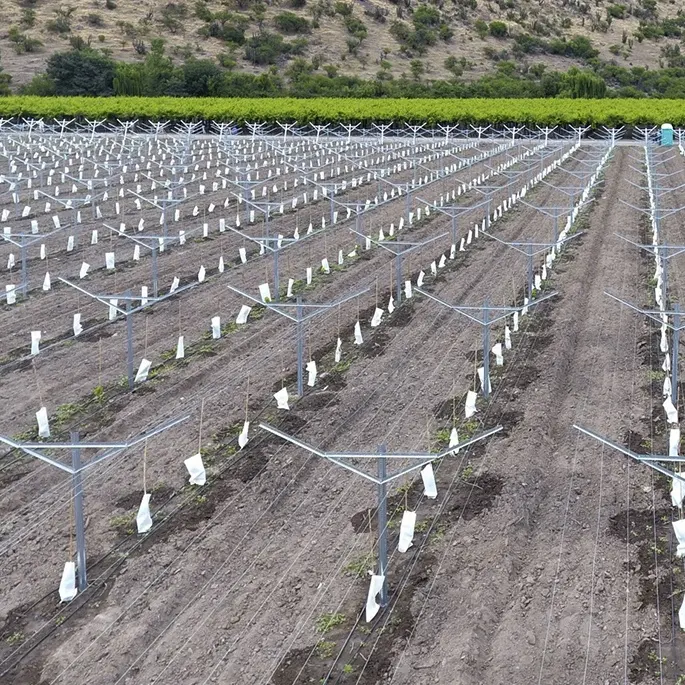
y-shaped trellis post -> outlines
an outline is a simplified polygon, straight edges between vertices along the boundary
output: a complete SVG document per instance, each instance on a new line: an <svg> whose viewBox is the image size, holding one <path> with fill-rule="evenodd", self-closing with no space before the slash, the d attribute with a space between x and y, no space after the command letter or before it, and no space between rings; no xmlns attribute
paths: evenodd
<svg viewBox="0 0 685 685"><path fill-rule="evenodd" d="M29 291L28 259L27 254L27 249L32 245L43 241L50 236L62 231L66 227L61 227L46 234L16 234L8 233L1 235L4 240L20 248L21 272L22 282L20 286L16 286L15 290L22 290L24 299L28 297Z"/></svg>
<svg viewBox="0 0 685 685"><path fill-rule="evenodd" d="M232 286L228 285L229 289L247 299L267 308L296 323L297 329L297 378L298 396L302 397L304 390L304 343L305 335L304 324L324 312L341 305L368 292L368 288L331 303L304 304L302 298L298 296L295 303L276 303L266 302ZM294 309L295 315L288 313ZM310 310L309 314L305 314L305 310Z"/></svg>
<svg viewBox="0 0 685 685"><path fill-rule="evenodd" d="M646 316L656 322L661 326L665 326L672 330L671 377L671 390L673 398L673 403L677 406L678 394L678 366L679 344L680 331L685 329L685 323L681 323L682 312L679 303L675 303L673 310L657 310L643 309L623 300L612 294L605 291L606 295L623 305L642 315ZM668 321L672 317L673 323Z"/></svg>
<svg viewBox="0 0 685 685"><path fill-rule="evenodd" d="M414 242L394 240L377 241L370 238L355 230L350 228L349 230L359 236L395 255L396 269L396 301L398 306L402 301L403 271L403 265L404 255L448 236L447 232L420 242Z"/></svg>
<svg viewBox="0 0 685 685"><path fill-rule="evenodd" d="M487 298L481 307L458 305L452 305L418 287L416 291L455 312L482 326L483 340L483 394L487 399L490 393L489 370L490 342L490 330L492 325L516 312L520 312L536 305L558 294L553 292L529 301L525 305L511 307L501 306L491 306Z"/></svg>
<svg viewBox="0 0 685 685"><path fill-rule="evenodd" d="M22 442L0 435L0 442L5 444L66 473L70 474L72 481L72 495L73 499L77 553L78 588L82 593L87 587L86 549L84 509L84 494L82 476L84 471L105 460L119 455L124 451L153 437L181 423L190 417L186 416L163 424L134 438L116 443L104 442L81 442L78 432L71 431L69 442L61 443L39 442ZM72 464L68 465L48 455L44 451L61 450L71 450ZM102 450L86 460L82 460L82 451L95 449Z"/></svg>
<svg viewBox="0 0 685 685"><path fill-rule="evenodd" d="M133 341L133 321L132 316L150 304L154 304L163 301L180 293L187 289L194 287L195 282L177 289L161 297L150 297L134 296L129 289L123 294L106 295L93 293L61 277L57 277L60 281L69 286L108 307L109 311L113 311L125 317L127 326L127 374L129 390L133 392L134 384L134 364ZM118 300L123 300L126 306L122 309L118 306ZM140 307L133 307L134 301L141 301Z"/></svg>
<svg viewBox="0 0 685 685"><path fill-rule="evenodd" d="M591 430L573 423L573 427L580 432L590 437L604 445L623 454L644 465L670 478L675 479L685 483L685 474L677 473L660 465L660 462L667 463L681 463L685 462L685 457L676 455L642 454L638 454L624 446L614 442L598 434Z"/></svg>
<svg viewBox="0 0 685 685"><path fill-rule="evenodd" d="M347 453L325 452L301 440L279 430L265 423L260 423L261 428L312 454L323 458L377 485L378 507L378 575L384 577L380 594L380 605L385 606L388 600L387 587L388 544L387 507L387 498L388 484L401 477L426 466L435 460L454 455L459 451L502 430L502 426L497 426L461 442L442 452L436 453L387 453L386 445L380 445L375 453L364 452L358 453ZM359 461L367 463L371 461L376 463L375 474L367 472L364 468L357 465ZM397 470L388 471L388 461L401 464Z"/></svg>
<svg viewBox="0 0 685 685"><path fill-rule="evenodd" d="M563 240L557 240L554 242L535 242L531 239L524 241L505 241L487 232L483 231L483 235L511 248L526 256L527 260L526 281L527 297L532 301L534 286L534 256L554 248L558 251L569 241L583 234L583 232L578 232L568 236Z"/></svg>

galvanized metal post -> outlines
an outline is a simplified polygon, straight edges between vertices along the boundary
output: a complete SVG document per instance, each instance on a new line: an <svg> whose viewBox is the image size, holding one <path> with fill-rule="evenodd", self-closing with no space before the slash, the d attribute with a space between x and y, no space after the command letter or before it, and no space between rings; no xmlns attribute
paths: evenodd
<svg viewBox="0 0 685 685"><path fill-rule="evenodd" d="M25 240L26 239L22 238L21 251L21 270L23 290L23 295L24 299L28 299L29 289L28 279L27 256L27 252L26 247Z"/></svg>
<svg viewBox="0 0 685 685"><path fill-rule="evenodd" d="M529 239L528 243L527 252L527 286L528 298L531 302L533 298L533 248L532 239Z"/></svg>
<svg viewBox="0 0 685 685"><path fill-rule="evenodd" d="M127 370L129 390L133 392L134 384L134 369L133 346L133 324L131 310L131 290L125 292L127 297L126 304L126 314L127 336Z"/></svg>
<svg viewBox="0 0 685 685"><path fill-rule="evenodd" d="M157 256L158 250L157 246L153 245L152 248L152 281L153 295L156 299L158 296L158 265Z"/></svg>
<svg viewBox="0 0 685 685"><path fill-rule="evenodd" d="M486 299L483 306L483 319L484 323L483 328L483 367L484 373L483 384L483 393L485 398L488 398L490 393L489 372L490 338L490 313L488 300Z"/></svg>
<svg viewBox="0 0 685 685"><path fill-rule="evenodd" d="M387 452L386 444L378 446L378 510L377 514L378 522L378 530L379 542L378 546L379 562L379 574L385 578L380 593L380 603L381 607L386 606L388 601L387 580L388 549L387 528L387 485L385 481L387 475L386 466L387 457L385 456Z"/></svg>
<svg viewBox="0 0 685 685"><path fill-rule="evenodd" d="M72 466L73 470L72 479L72 488L77 554L78 588L80 592L86 591L87 585L86 552L82 478L80 470L81 468L81 451L79 447L72 447ZM79 441L79 432L71 432L70 437L72 444L76 445Z"/></svg>
<svg viewBox="0 0 685 685"><path fill-rule="evenodd" d="M402 254L399 250L396 254L396 298L398 307L401 303L402 299Z"/></svg>
<svg viewBox="0 0 685 685"><path fill-rule="evenodd" d="M299 295L297 298L297 325L297 380L298 396L303 397L304 351L304 335L303 314L302 299Z"/></svg>
<svg viewBox="0 0 685 685"><path fill-rule="evenodd" d="M671 367L672 375L672 379L671 383L672 387L673 404L677 406L679 392L678 391L678 367L679 345L679 340L680 334L678 329L680 325L680 310L679 303L675 303L673 320L674 324L673 337Z"/></svg>

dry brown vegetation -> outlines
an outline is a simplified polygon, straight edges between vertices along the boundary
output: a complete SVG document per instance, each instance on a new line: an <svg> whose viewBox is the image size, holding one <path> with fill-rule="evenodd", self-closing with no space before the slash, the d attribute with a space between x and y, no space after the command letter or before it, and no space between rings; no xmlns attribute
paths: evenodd
<svg viewBox="0 0 685 685"><path fill-rule="evenodd" d="M439 41L422 55L404 55L389 28L400 15L407 21L418 4L410 0L410 8L382 0L351 3L353 16L362 21L368 31L355 55L348 46L349 34L333 0L307 0L303 7L293 8L294 0L282 0L265 5L262 21L251 0L208 0L207 5L211 11L230 10L248 19L247 38L263 29L278 33L273 18L282 11L291 11L313 22L311 32L305 35L308 45L304 55L321 65L335 65L341 74L373 78L381 69L394 76L411 75L411 60L420 59L423 65L423 78L434 79L452 77L443 64L449 55L466 62L462 78L471 79L495 70L498 58L511 59L523 67L541 62L549 69L564 70L580 61L544 54L517 56L513 49L515 35L528 34L545 40L580 35L589 36L601 59L625 66L659 67L663 47L680 43L678 37L638 41L634 35L640 24L633 12L651 0L625 4L625 18L613 18L607 26L607 15L616 5L603 0L567 2L563 0L480 0L437 3L444 20L453 32L453 38ZM0 4L0 63L13 78L13 85L21 85L42 70L50 54L68 49L75 36L98 48L107 49L115 59L139 60L153 38L164 38L168 53L180 61L191 55L200 58L215 58L221 54L232 54L237 68L253 72L269 67L254 67L245 58L243 47L232 47L221 39L207 38L198 33L206 23L197 17L194 2L107 0L6 0ZM477 23L504 20L510 33L506 38L480 37ZM685 3L673 0L656 4L655 18L675 17ZM26 52L16 42L17 34L42 42Z"/></svg>

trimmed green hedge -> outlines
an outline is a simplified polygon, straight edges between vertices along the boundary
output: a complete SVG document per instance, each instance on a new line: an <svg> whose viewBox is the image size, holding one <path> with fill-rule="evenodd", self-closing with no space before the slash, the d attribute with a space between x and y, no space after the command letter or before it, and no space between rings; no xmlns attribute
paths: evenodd
<svg viewBox="0 0 685 685"><path fill-rule="evenodd" d="M667 122L677 125L685 125L685 104L680 100L650 99L345 99L324 98L308 99L282 98L156 98L116 97L106 98L10 96L0 98L0 117L25 116L48 118L64 118L83 117L94 119L206 120L243 122L247 121L316 123L327 122L427 122L431 124L457 122L465 124L486 123L515 123L536 125L557 125L561 124L607 126L661 124Z"/></svg>

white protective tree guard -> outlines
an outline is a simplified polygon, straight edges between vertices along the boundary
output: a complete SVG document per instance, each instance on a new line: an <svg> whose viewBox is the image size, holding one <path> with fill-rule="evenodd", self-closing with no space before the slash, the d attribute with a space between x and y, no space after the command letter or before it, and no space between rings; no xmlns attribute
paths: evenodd
<svg viewBox="0 0 685 685"><path fill-rule="evenodd" d="M117 317L117 313L118 299L109 299L109 306L108 317L109 321L114 321Z"/></svg>
<svg viewBox="0 0 685 685"><path fill-rule="evenodd" d="M282 409L289 410L289 406L288 401L289 397L288 392L286 387L284 387L273 395L277 402L277 408Z"/></svg>
<svg viewBox="0 0 685 685"><path fill-rule="evenodd" d="M153 522L151 517L149 504L151 496L149 493L144 493L137 513L136 520L137 530L138 534L143 534L148 532L152 527Z"/></svg>
<svg viewBox="0 0 685 685"><path fill-rule="evenodd" d="M428 464L421 470L421 474L424 486L424 495L430 499L435 499L437 496L437 491L432 464Z"/></svg>
<svg viewBox="0 0 685 685"><path fill-rule="evenodd" d="M450 434L449 442L448 447L454 447L458 444L459 440L458 433L456 427L452 427ZM454 450L453 449L452 454L454 455L458 454L460 450L458 448Z"/></svg>
<svg viewBox="0 0 685 685"><path fill-rule="evenodd" d="M327 258L323 258L321 262L321 267L324 274L330 274L330 266Z"/></svg>
<svg viewBox="0 0 685 685"><path fill-rule="evenodd" d="M306 370L308 373L308 378L307 385L310 387L314 387L317 375L317 368L315 360L310 360L306 365Z"/></svg>
<svg viewBox="0 0 685 685"><path fill-rule="evenodd" d="M50 273L46 272L43 283L42 287L43 291L47 291L51 290L51 280Z"/></svg>
<svg viewBox="0 0 685 685"><path fill-rule="evenodd" d="M398 551L401 553L405 553L412 545L417 514L416 513L405 509L403 516L400 529L398 547Z"/></svg>
<svg viewBox="0 0 685 685"><path fill-rule="evenodd" d="M389 315L393 313L395 309L394 298L392 294L389 297L388 305L388 309Z"/></svg>
<svg viewBox="0 0 685 685"><path fill-rule="evenodd" d="M198 453L183 461L189 473L189 483L203 486L206 482L206 472L202 461L201 454Z"/></svg>
<svg viewBox="0 0 685 685"><path fill-rule="evenodd" d="M271 301L271 297L270 288L268 283L264 283L259 285L259 290L262 301L266 303Z"/></svg>
<svg viewBox="0 0 685 685"><path fill-rule="evenodd" d="M678 541L678 546L676 552L676 556L679 558L685 556L685 519L681 519L673 522L674 532Z"/></svg>
<svg viewBox="0 0 685 685"><path fill-rule="evenodd" d="M175 292L178 288L180 283L180 281L179 277L174 277L172 281L172 284L170 288L169 294L171 294Z"/></svg>
<svg viewBox="0 0 685 685"><path fill-rule="evenodd" d="M672 480L671 497L673 507L680 507L685 497L685 482L679 478L674 477Z"/></svg>
<svg viewBox="0 0 685 685"><path fill-rule="evenodd" d="M409 299L410 298L412 297L412 285L410 280L406 280L405 283L405 298Z"/></svg>
<svg viewBox="0 0 685 685"><path fill-rule="evenodd" d="M312 283L313 275L313 271L311 267L307 267L306 270L306 281L307 285L311 285Z"/></svg>
<svg viewBox="0 0 685 685"><path fill-rule="evenodd" d="M377 595L381 592L385 581L385 576L373 575L372 574L367 598L365 614L366 622L370 622L377 614L380 608L380 604L376 600Z"/></svg>
<svg viewBox="0 0 685 685"><path fill-rule="evenodd" d="M211 321L212 339L219 339L221 336L221 330L220 317L216 316L212 317Z"/></svg>
<svg viewBox="0 0 685 685"><path fill-rule="evenodd" d="M354 329L355 344L358 345L362 345L363 343L363 339L361 331L360 323L358 320L355 324Z"/></svg>
<svg viewBox="0 0 685 685"><path fill-rule="evenodd" d="M421 270L417 278L417 287L422 287L424 282L425 274L423 270ZM437 267L435 272L434 276L437 272Z"/></svg>
<svg viewBox="0 0 685 685"><path fill-rule="evenodd" d="M502 351L502 344L497 342L492 348L492 352L495 356L496 360L496 366L503 366L504 362Z"/></svg>
<svg viewBox="0 0 685 685"><path fill-rule="evenodd" d="M39 354L40 349L39 348L41 337L41 331L31 331L31 355L35 356Z"/></svg>
<svg viewBox="0 0 685 685"><path fill-rule="evenodd" d="M335 362L336 364L340 362L341 360L342 344L342 340L338 336L337 340L335 352Z"/></svg>
<svg viewBox="0 0 685 685"><path fill-rule="evenodd" d="M505 326L505 349L510 350L512 349L511 332L508 326Z"/></svg>
<svg viewBox="0 0 685 685"><path fill-rule="evenodd" d="M485 383L485 372L484 367L479 367L477 370L478 377L480 382L481 389L484 393ZM488 388L492 388L491 387L489 375L487 379Z"/></svg>
<svg viewBox="0 0 685 685"><path fill-rule="evenodd" d="M6 301L8 305L16 304L16 290L14 284L6 285Z"/></svg>
<svg viewBox="0 0 685 685"><path fill-rule="evenodd" d="M50 433L47 410L46 407L42 407L36 414L36 418L38 426L38 436L41 438L49 438L51 434Z"/></svg>
<svg viewBox="0 0 685 685"><path fill-rule="evenodd" d="M469 390L466 395L465 408L465 418L469 418L474 415L477 411L476 404L477 397L477 393L473 391Z"/></svg>
<svg viewBox="0 0 685 685"><path fill-rule="evenodd" d="M384 310L376 306L373 316L371 320L371 327L377 327L380 325L384 311Z"/></svg>
<svg viewBox="0 0 685 685"><path fill-rule="evenodd" d="M246 324L248 320L249 315L251 311L251 307L247 305L242 305L239 313L236 319L236 324Z"/></svg>
<svg viewBox="0 0 685 685"><path fill-rule="evenodd" d="M681 628L681 629L685 630L685 598L684 596L683 601L683 602L679 611L679 624Z"/></svg>
<svg viewBox="0 0 685 685"><path fill-rule="evenodd" d="M663 407L667 415L668 422L672 424L678 424L678 412L672 402L670 397L667 397L663 404Z"/></svg>
<svg viewBox="0 0 685 685"><path fill-rule="evenodd" d="M175 359L182 359L185 357L184 342L184 336L180 335L178 339L177 346L176 354Z"/></svg>
<svg viewBox="0 0 685 685"><path fill-rule="evenodd" d="M204 282L206 275L206 270L205 268L202 264L199 269L197 279L199 283L200 283Z"/></svg>
<svg viewBox="0 0 685 685"><path fill-rule="evenodd" d="M134 380L135 383L144 382L146 381L151 367L151 361L144 358L141 361L140 365Z"/></svg>
<svg viewBox="0 0 685 685"><path fill-rule="evenodd" d="M73 328L74 336L77 337L83 330L81 323L81 313L76 313L73 317Z"/></svg>
<svg viewBox="0 0 685 685"><path fill-rule="evenodd" d="M106 269L109 270L114 270L115 268L115 253L111 252L106 252L105 255Z"/></svg>
<svg viewBox="0 0 685 685"><path fill-rule="evenodd" d="M70 561L65 563L59 588L60 603L70 602L77 596L78 592L76 585L76 567L74 561Z"/></svg>
<svg viewBox="0 0 685 685"><path fill-rule="evenodd" d="M669 436L669 456L679 456L680 436L680 428L671 428Z"/></svg>
<svg viewBox="0 0 685 685"><path fill-rule="evenodd" d="M249 430L250 422L246 420L240 433L238 437L238 442L240 449L243 449L249 441L249 434L248 436Z"/></svg>

